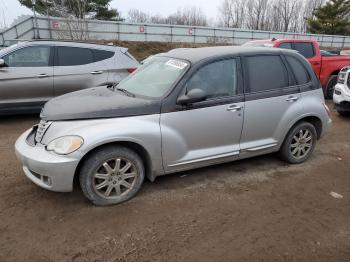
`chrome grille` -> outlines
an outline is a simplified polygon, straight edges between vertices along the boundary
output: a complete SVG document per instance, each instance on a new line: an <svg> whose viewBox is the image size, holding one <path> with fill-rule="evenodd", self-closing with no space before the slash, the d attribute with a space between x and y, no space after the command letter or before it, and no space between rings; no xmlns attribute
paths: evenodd
<svg viewBox="0 0 350 262"><path fill-rule="evenodd" d="M35 140L38 144L39 143L41 142L44 135L47 130L51 124L53 122L49 122L47 121L41 120L38 126L37 131L35 136Z"/></svg>

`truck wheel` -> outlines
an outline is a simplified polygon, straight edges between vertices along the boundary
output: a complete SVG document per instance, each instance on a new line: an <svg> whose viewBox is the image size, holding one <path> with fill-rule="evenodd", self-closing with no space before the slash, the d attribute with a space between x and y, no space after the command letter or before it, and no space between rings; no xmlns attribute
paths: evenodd
<svg viewBox="0 0 350 262"><path fill-rule="evenodd" d="M96 205L103 206L117 204L128 200L135 196L141 187L145 176L145 170L142 159L133 151L125 147L113 146L108 146L100 149L89 156L84 161L80 170L79 177L81 187L84 194L90 201Z"/></svg>
<svg viewBox="0 0 350 262"><path fill-rule="evenodd" d="M345 117L350 116L350 112L338 111L337 111L340 116Z"/></svg>
<svg viewBox="0 0 350 262"><path fill-rule="evenodd" d="M337 83L337 75L332 75L328 81L326 87L325 93L325 97L328 99L332 99L333 97L334 90L335 86Z"/></svg>
<svg viewBox="0 0 350 262"><path fill-rule="evenodd" d="M311 156L316 144L317 136L316 130L314 126L310 123L306 122L301 122L292 128L289 132L280 150L279 154L282 159L291 164L297 164L305 162Z"/></svg>

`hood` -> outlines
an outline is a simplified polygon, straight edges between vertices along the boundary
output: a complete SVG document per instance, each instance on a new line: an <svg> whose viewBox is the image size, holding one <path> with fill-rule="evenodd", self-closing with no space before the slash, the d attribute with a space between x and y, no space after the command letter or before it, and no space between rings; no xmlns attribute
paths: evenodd
<svg viewBox="0 0 350 262"><path fill-rule="evenodd" d="M152 100L136 97L131 97L118 90L113 91L105 86L78 91L54 98L46 103L41 113L41 118L46 121L69 120L88 119L121 117L154 114L160 114L161 102L157 100Z"/></svg>

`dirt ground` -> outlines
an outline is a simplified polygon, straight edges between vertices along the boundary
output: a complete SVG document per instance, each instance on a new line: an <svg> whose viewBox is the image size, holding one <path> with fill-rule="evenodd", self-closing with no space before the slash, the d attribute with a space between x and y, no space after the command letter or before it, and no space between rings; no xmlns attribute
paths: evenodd
<svg viewBox="0 0 350 262"><path fill-rule="evenodd" d="M188 261L350 261L350 118L341 118L334 112L332 129L319 143L311 161L297 166L286 165L273 155L220 165L159 178L154 183L146 182L138 196L127 203L110 207L95 207L86 200L79 189L71 193L55 193L44 190L31 183L24 175L14 153L14 143L19 134L39 120L36 116L1 117L0 125L0 261ZM331 191L342 194L344 199L336 199L329 195Z"/></svg>

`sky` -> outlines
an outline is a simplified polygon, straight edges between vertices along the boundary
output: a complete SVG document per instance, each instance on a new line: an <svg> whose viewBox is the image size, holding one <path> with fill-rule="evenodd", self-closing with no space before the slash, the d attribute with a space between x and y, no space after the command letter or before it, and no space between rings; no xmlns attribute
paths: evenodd
<svg viewBox="0 0 350 262"><path fill-rule="evenodd" d="M201 8L207 16L211 19L216 19L218 7L220 1L204 0L141 0L114 0L111 2L111 6L118 9L124 17L127 15L128 10L132 8L136 8L141 10L147 13L155 14L159 14L165 16L175 12L179 7L190 6L197 6ZM6 24L8 26L12 23L14 19L23 14L33 14L30 10L26 8L21 6L17 0L0 0L0 25Z"/></svg>

